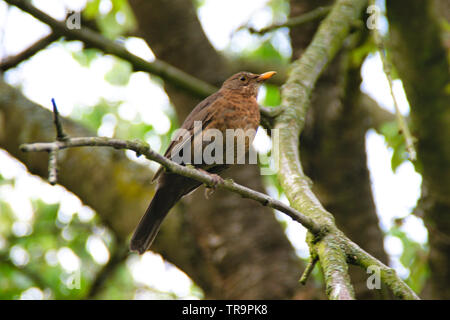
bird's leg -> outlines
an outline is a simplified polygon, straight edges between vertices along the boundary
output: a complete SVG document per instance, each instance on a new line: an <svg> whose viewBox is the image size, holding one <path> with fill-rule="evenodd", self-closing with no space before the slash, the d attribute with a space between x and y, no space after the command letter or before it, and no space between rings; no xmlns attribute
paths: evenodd
<svg viewBox="0 0 450 320"><path fill-rule="evenodd" d="M203 169L199 168L197 170L201 171L201 172L206 174L212 178L213 180L212 184L210 185L206 185L205 194L205 198L208 199L209 199L209 197L214 191L217 185L224 182L223 178L217 174L211 173Z"/></svg>

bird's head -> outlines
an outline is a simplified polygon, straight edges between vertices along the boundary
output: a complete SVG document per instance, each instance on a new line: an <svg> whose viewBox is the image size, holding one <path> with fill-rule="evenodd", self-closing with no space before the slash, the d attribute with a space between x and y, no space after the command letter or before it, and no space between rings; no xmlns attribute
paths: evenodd
<svg viewBox="0 0 450 320"><path fill-rule="evenodd" d="M235 90L244 95L249 96L256 96L258 91L259 86L266 80L272 77L277 72L273 71L269 71L262 74L255 74L248 72L240 72L232 76L225 81L222 86L222 89L229 90Z"/></svg>

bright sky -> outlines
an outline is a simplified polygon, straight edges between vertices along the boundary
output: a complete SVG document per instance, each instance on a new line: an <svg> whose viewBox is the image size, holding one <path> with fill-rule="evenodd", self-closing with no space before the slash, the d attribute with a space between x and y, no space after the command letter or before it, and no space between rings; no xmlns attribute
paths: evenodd
<svg viewBox="0 0 450 320"><path fill-rule="evenodd" d="M96 58L89 69L80 66L68 51L76 51L82 46L74 41L65 48L58 44L54 44L17 68L6 73L5 78L11 84L21 86L25 96L50 109L50 98L55 97L62 115L69 115L74 108L90 106L96 104L102 96L112 101L125 100L119 111L119 116L129 121L138 113L143 121L153 125L159 134L166 134L171 124L164 112L170 105L168 98L158 83L152 81L150 76L141 72L133 74L127 86L114 86L104 80L104 75L111 68L113 61L110 57ZM369 168L371 173L373 191L382 229L386 231L392 226L394 218L407 217L403 228L411 238L422 243L426 242L427 232L421 220L409 214L419 198L421 178L409 162L403 163L394 174L389 166L392 150L388 150L382 136L371 131L366 135ZM18 235L28 235L31 231L30 222L34 216L29 198L40 198L49 203L61 202L61 208L57 219L69 221L76 211L83 221L89 221L95 215L91 209L83 205L78 198L59 186L51 186L40 179L27 174L25 167L0 149L0 173L6 178L16 178L15 188L7 185L0 186L0 197L9 201L17 217L13 230ZM270 24L272 19L271 9L264 6L268 0L227 1L207 0L200 10L199 15L208 37L217 49L226 50L232 41L234 50L254 45L257 37L242 31L232 36L236 28L248 22L256 28ZM186 275L161 259L159 255L147 253L140 257L134 256L127 261L136 283L146 284L159 291L173 292L182 297L190 297L191 282ZM18 53L49 32L49 28L13 6L7 11L5 2L0 3L0 58ZM363 79L362 90L371 96L383 107L393 112L393 104L386 78L383 74L379 55L372 55L364 63L362 73ZM38 7L59 20L65 16L65 7L76 11L84 6L85 0L73 1L32 1ZM79 268L80 260L68 247L46 254L49 265L59 263L69 273ZM287 235L297 249L300 256L307 257L309 253L305 241L305 229L281 214L277 214L277 218L288 221ZM392 259L392 264L402 276L407 276L407 271L400 265L398 258L402 251L402 243L395 237L386 237L385 246ZM87 248L101 265L109 260L109 253L101 237L95 234L88 241ZM126 41L126 46L132 52L149 60L154 59L151 51L142 40L134 38ZM403 113L408 114L409 107L400 81L396 79L394 90ZM29 258L26 251L16 246L10 250L13 261L19 265L27 262ZM98 134L108 136L112 134L116 118L105 118ZM280 33L276 44L287 56L291 53L286 33ZM23 298L45 298L45 294L35 287L23 293ZM152 291L142 289L136 295L136 299L152 299ZM158 137L152 137L149 143L157 148L161 143ZM107 11L111 0L101 0L101 9ZM264 150L267 139L261 136L259 148ZM151 109L144 101L152 101ZM269 194L275 195L274 190L268 189ZM0 247L5 245L0 236ZM134 159L133 152L128 154Z"/></svg>

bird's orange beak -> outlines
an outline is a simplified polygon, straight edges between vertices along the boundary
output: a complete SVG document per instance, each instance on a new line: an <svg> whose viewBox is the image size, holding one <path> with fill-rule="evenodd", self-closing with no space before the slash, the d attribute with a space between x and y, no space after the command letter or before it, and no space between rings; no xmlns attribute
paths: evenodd
<svg viewBox="0 0 450 320"><path fill-rule="evenodd" d="M258 76L257 81L264 81L270 78L277 73L274 71L268 71L270 72L266 72Z"/></svg>

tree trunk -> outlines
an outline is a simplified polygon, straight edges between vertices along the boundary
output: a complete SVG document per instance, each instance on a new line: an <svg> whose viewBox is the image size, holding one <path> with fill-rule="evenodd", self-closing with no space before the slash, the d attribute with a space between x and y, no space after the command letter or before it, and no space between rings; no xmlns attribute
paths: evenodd
<svg viewBox="0 0 450 320"><path fill-rule="evenodd" d="M413 133L417 140L418 161L415 168L422 174L422 193L416 212L423 216L429 233L429 243L430 249L429 260L431 272L430 279L432 298L439 299L450 299L450 184L450 115L448 85L450 83L449 66L446 56L446 50L442 43L438 21L433 13L433 1L409 0L406 10L400 1L387 1L387 12L390 28L390 44L394 64L402 81L411 107L411 116Z"/></svg>

